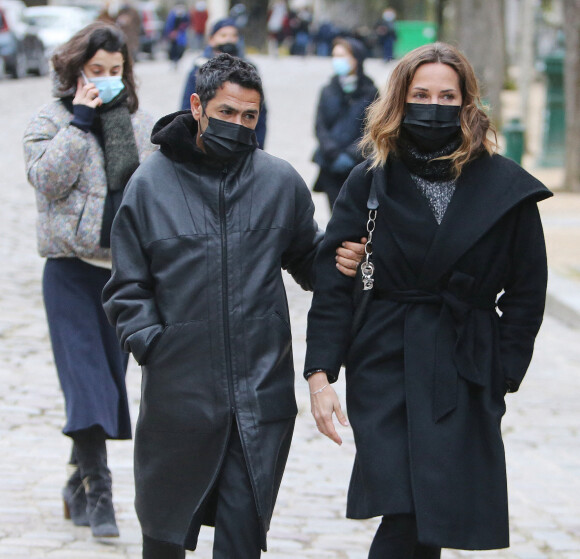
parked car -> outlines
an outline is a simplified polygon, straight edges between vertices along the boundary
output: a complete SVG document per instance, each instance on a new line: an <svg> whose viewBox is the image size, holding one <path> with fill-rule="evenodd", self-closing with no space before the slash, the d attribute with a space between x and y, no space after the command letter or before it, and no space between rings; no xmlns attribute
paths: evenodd
<svg viewBox="0 0 580 559"><path fill-rule="evenodd" d="M66 42L78 31L91 22L93 18L89 12L79 7L65 6L35 6L26 8L23 13L24 20L34 29L44 45L47 58L50 59L55 49Z"/></svg>
<svg viewBox="0 0 580 559"><path fill-rule="evenodd" d="M4 71L14 78L20 78L31 72L41 75L47 74L49 68L44 46L40 38L35 34L35 30L24 21L23 16L25 5L21 0L0 0L0 57L3 61Z"/></svg>

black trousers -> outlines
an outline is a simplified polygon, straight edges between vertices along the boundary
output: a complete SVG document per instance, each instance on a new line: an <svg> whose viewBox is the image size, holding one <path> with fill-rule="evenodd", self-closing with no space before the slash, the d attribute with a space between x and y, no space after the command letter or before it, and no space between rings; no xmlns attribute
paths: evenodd
<svg viewBox="0 0 580 559"><path fill-rule="evenodd" d="M217 499L213 553L213 559L230 559L234 558L255 559L261 557L260 532L260 525L249 475L236 423L234 423L224 462L219 477L213 490ZM143 559L183 559L185 555L185 548L143 536ZM203 518L203 511L198 512Z"/></svg>
<svg viewBox="0 0 580 559"><path fill-rule="evenodd" d="M388 515L384 516L372 543L369 553L369 559L440 559L441 552L441 548L422 545L417 540L417 534L416 519L414 515L408 514L401 514L399 515Z"/></svg>

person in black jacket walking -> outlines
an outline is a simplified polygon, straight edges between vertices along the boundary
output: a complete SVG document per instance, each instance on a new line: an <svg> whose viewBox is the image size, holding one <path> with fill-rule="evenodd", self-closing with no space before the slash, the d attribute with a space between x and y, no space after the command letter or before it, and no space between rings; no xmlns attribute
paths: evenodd
<svg viewBox="0 0 580 559"><path fill-rule="evenodd" d="M345 180L352 169L363 160L358 144L363 134L365 111L377 95L377 90L370 78L364 74L363 64L366 54L366 49L360 41L352 38L339 38L334 41L332 60L335 74L329 83L321 90L316 117L315 130L319 145L312 159L321 169L313 188L314 192L323 192L327 194L331 210Z"/></svg>
<svg viewBox="0 0 580 559"><path fill-rule="evenodd" d="M263 97L261 81L253 65L224 53L202 65L190 110L167 115L155 125L152 139L161 149L133 174L112 229L113 273L103 292L104 308L125 349L133 353L143 370L142 399L135 437L136 508L143 533L143 558L184 558L185 548L195 549L201 524L215 525L214 559L257 558L266 546L266 536L290 446L296 413L289 315L281 268L286 269L303 288L310 289L312 262L322 235L314 219L314 206L307 186L291 165L257 148L255 129Z"/></svg>
<svg viewBox="0 0 580 559"><path fill-rule="evenodd" d="M505 394L517 391L532 357L534 341L543 319L547 279L546 250L537 203L552 195L547 188L515 163L495 153L494 131L482 107L474 71L467 59L451 45L434 43L407 53L393 71L387 92L370 108L363 144L370 158L351 172L339 196L316 261L316 284L308 321L305 374L308 378L313 412L319 430L336 442L342 442L333 424L333 413L343 425L347 423L332 385L344 362L346 369L346 399L357 450L348 496L347 517L357 519L383 516L370 550L369 559L437 559L442 548L493 549L509 546L509 530L505 457L500 424L506 409ZM354 329L353 281L335 272L334 248L346 238L358 239L368 227L373 231L371 262L374 266L372 298L358 330Z"/></svg>

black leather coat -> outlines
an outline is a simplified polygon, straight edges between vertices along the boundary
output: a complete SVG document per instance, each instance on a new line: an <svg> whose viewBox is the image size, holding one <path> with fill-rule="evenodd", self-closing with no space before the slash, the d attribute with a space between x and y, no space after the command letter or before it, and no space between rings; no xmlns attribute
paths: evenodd
<svg viewBox="0 0 580 559"><path fill-rule="evenodd" d="M229 165L212 162L194 144L197 126L189 112L166 116L154 129L153 142L162 145L136 172L129 183L112 231L113 273L103 295L105 309L125 349L133 353L143 370L142 396L135 441L136 508L144 533L151 537L192 547L193 515L216 479L234 417L239 429L263 530L263 547L292 437L296 408L289 314L281 269L286 269L302 287L309 289L312 264L321 235L313 218L314 208L309 191L298 173L287 163L258 149Z"/></svg>

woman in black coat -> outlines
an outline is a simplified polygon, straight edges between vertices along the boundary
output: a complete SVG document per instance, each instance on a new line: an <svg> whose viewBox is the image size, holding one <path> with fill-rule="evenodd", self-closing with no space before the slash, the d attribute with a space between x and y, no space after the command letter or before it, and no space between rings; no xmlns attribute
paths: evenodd
<svg viewBox="0 0 580 559"><path fill-rule="evenodd" d="M350 172L363 158L358 145L363 133L365 111L375 98L377 90L371 79L364 74L363 63L365 56L365 48L360 41L350 38L339 38L335 40L332 52L333 66L335 74L328 85L322 89L318 105L315 128L319 145L313 157L313 161L320 166L320 172L313 188L314 192L326 192L331 210L345 180Z"/></svg>
<svg viewBox="0 0 580 559"><path fill-rule="evenodd" d="M310 387L313 414L320 431L338 443L342 442L334 427L332 413L344 425L348 424L332 386L343 363L346 367L347 406L357 450L348 497L347 516L353 518L383 517L368 558L439 558L442 547L465 549L491 549L509 546L505 458L500 428L506 392L515 392L524 377L543 316L547 275L545 246L537 203L552 194L518 165L494 153L495 143L487 135L493 131L481 106L474 71L464 56L451 46L437 43L416 49L404 57L393 72L387 93L370 107L363 145L370 159L353 170L339 196L317 260L315 293L309 316L305 373ZM334 248L345 238L357 239L364 235L369 214L367 203L372 190L379 208L369 224L373 231L371 261L374 265L372 299L358 331L352 330L354 280L339 275L334 267Z"/></svg>

